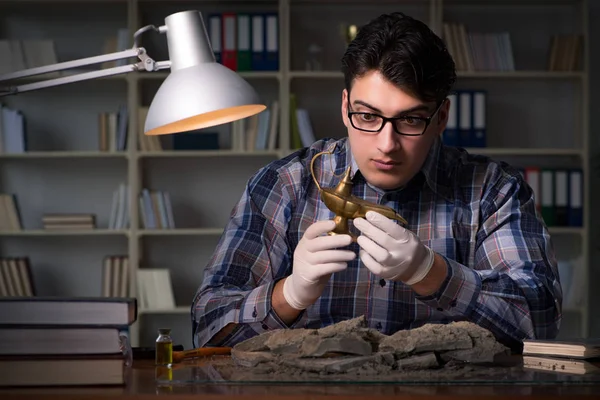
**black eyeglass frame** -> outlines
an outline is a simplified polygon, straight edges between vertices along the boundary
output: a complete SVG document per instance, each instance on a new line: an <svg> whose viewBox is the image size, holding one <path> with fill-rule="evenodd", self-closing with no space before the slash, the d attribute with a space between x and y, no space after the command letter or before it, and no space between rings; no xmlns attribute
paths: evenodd
<svg viewBox="0 0 600 400"><path fill-rule="evenodd" d="M356 112L350 111L350 107L348 105L348 111L347 115L351 125L356 129L360 131L372 133L379 133L385 126L389 122L391 123L393 128L396 133L405 136L422 136L426 131L430 124L432 120L439 111L447 99L443 99L440 103L434 112L428 117L403 116L397 117L386 117L375 113L365 112ZM410 134L404 133L399 131L394 121L399 120L406 119L409 118L414 119L425 122L425 126L423 130L420 134ZM382 118L382 123L379 129L375 130L368 130L361 128L356 127L353 122L352 117L354 115L370 115L376 117Z"/></svg>

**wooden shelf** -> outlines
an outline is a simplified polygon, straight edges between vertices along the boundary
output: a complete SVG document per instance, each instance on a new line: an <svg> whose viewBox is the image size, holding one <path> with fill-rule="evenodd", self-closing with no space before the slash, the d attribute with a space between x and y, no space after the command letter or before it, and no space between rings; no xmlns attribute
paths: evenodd
<svg viewBox="0 0 600 400"><path fill-rule="evenodd" d="M569 313L570 314L582 314L584 311L584 309L580 307L568 307L562 309L563 314Z"/></svg>
<svg viewBox="0 0 600 400"><path fill-rule="evenodd" d="M35 159L68 158L121 158L125 159L129 156L126 151L118 152L110 152L88 151L29 151L31 152L17 153L0 153L0 159Z"/></svg>
<svg viewBox="0 0 600 400"><path fill-rule="evenodd" d="M514 156L575 156L579 157L584 155L581 149L557 148L501 148L497 147L495 148L492 147L488 148L464 148L471 154L491 155Z"/></svg>
<svg viewBox="0 0 600 400"><path fill-rule="evenodd" d="M282 74L278 71L236 71L238 75L246 79L280 79ZM155 72L140 72L136 74L134 72L133 76L135 76L141 80L164 80L171 72L159 71Z"/></svg>
<svg viewBox="0 0 600 400"><path fill-rule="evenodd" d="M343 77L342 72L336 71L290 71L289 76L291 78L301 78L322 79L342 79Z"/></svg>
<svg viewBox="0 0 600 400"><path fill-rule="evenodd" d="M562 79L582 79L585 77L585 73L580 71L569 72L553 71L457 71L457 76L460 78L485 79Z"/></svg>
<svg viewBox="0 0 600 400"><path fill-rule="evenodd" d="M166 151L144 152L137 153L137 156L141 158L181 158L204 157L264 157L268 156L275 157L279 156L279 150L271 151L258 151L260 150L252 151L243 151L221 150L209 150L187 151L176 151L164 150Z"/></svg>
<svg viewBox="0 0 600 400"><path fill-rule="evenodd" d="M185 314L190 312L191 308L191 303L190 306L179 306L174 308L168 309L139 309L138 312L139 315L156 314Z"/></svg>
<svg viewBox="0 0 600 400"><path fill-rule="evenodd" d="M541 9L546 8L550 8L563 5L571 6L580 4L582 0L553 0L549 1L537 0L486 0L486 7L516 7L523 6L527 7L534 6ZM444 6L447 7L470 5L477 5L481 4L481 0L444 0Z"/></svg>
<svg viewBox="0 0 600 400"><path fill-rule="evenodd" d="M224 228L192 228L188 229L146 229L138 231L138 236L209 236L218 235L222 234Z"/></svg>
<svg viewBox="0 0 600 400"><path fill-rule="evenodd" d="M56 230L34 229L26 229L19 231L0 231L0 236L12 236L29 237L38 236L42 237L47 236L127 236L130 232L127 230L95 229L87 230Z"/></svg>
<svg viewBox="0 0 600 400"><path fill-rule="evenodd" d="M119 3L126 4L129 0L61 0L60 3L88 3L92 4L99 3ZM0 0L0 4L21 3L25 3L36 4L34 3L45 4L43 3L54 5L56 4L56 0Z"/></svg>
<svg viewBox="0 0 600 400"><path fill-rule="evenodd" d="M500 78L505 79L582 79L587 75L583 72L579 71L571 72L549 71L461 71L457 71L457 76L462 78L485 79L496 79ZM292 71L288 74L290 78L331 79L343 79L343 72L335 71Z"/></svg>
<svg viewBox="0 0 600 400"><path fill-rule="evenodd" d="M586 229L582 227L566 227L552 226L547 228L552 235L561 234L582 235L586 234Z"/></svg>

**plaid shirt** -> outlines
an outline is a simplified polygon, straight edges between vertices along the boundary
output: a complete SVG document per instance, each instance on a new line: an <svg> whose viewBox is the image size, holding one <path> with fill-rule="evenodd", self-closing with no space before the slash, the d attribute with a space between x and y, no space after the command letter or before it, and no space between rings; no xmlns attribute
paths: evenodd
<svg viewBox="0 0 600 400"><path fill-rule="evenodd" d="M204 278L191 307L194 347L204 346L218 331L229 323L240 324L219 345L229 346L266 331L281 328L318 328L365 314L369 326L387 334L431 323L446 323L459 320L468 320L488 329L503 343L514 348L525 338L552 338L557 335L561 321L562 295L554 252L548 231L536 210L532 191L517 170L482 156L470 155L461 149L443 146L438 139L434 142L420 172L401 190L383 191L368 184L358 171L345 138L337 141L329 139L319 141L261 169L251 178L205 270ZM284 324L271 307L271 294L275 283L292 273L293 252L308 226L319 220L330 219L335 215L323 204L310 172L310 162L314 155L329 148L336 142L334 155L321 155L314 163L315 176L322 187L335 187L348 166L352 165L353 195L394 208L408 221L408 226L423 242L446 259L447 277L437 292L428 296L417 295L408 285L379 278L362 265L358 256L349 263L346 270L333 274L321 297L291 325ZM358 253L359 247L354 243L349 247Z"/></svg>

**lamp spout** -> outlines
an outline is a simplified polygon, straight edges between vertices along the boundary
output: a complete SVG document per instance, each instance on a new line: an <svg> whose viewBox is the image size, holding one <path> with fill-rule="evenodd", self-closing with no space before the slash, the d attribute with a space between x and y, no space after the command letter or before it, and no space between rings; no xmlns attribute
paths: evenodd
<svg viewBox="0 0 600 400"><path fill-rule="evenodd" d="M203 20L200 12L193 10L189 10L172 14L166 17L165 21L169 58L171 62L171 72L193 66L206 63L215 62L215 58Z"/></svg>

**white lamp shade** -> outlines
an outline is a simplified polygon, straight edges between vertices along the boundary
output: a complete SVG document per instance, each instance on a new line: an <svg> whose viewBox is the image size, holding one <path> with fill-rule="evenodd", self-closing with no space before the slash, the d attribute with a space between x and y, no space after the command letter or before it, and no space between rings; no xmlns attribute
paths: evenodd
<svg viewBox="0 0 600 400"><path fill-rule="evenodd" d="M221 64L214 62L210 62L179 69L171 72L160 87L150 106L146 120L144 131L146 135L158 135L190 131L226 123L253 115L262 111L267 107L260 101L254 89L242 78L238 74Z"/></svg>

